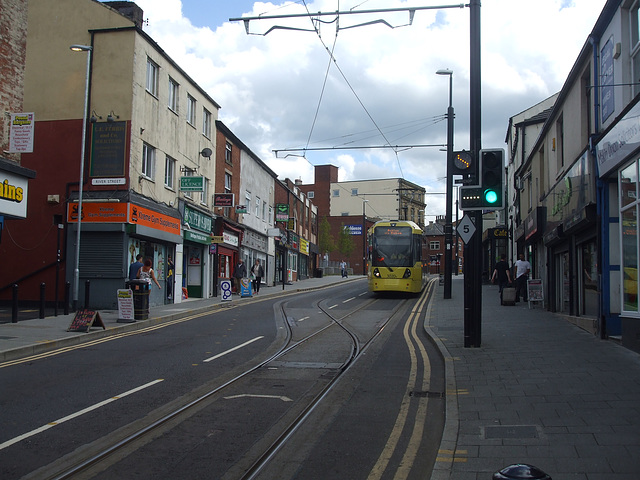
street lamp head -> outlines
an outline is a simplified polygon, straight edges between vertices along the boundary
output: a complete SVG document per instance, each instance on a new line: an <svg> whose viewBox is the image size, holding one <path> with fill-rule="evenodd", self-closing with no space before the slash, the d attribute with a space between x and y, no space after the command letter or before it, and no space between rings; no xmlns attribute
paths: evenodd
<svg viewBox="0 0 640 480"><path fill-rule="evenodd" d="M86 51L91 51L93 47L91 46L75 44L70 46L70 49L75 52Z"/></svg>
<svg viewBox="0 0 640 480"><path fill-rule="evenodd" d="M440 70L436 71L436 74L441 75L453 75L453 71L449 69L438 69Z"/></svg>

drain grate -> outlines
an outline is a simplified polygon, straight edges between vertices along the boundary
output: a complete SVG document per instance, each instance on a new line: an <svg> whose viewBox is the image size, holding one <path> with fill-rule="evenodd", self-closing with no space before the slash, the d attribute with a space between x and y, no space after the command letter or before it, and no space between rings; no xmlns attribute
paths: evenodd
<svg viewBox="0 0 640 480"><path fill-rule="evenodd" d="M420 391L419 391L410 391L409 396L417 397L422 398L444 398L446 393L442 392Z"/></svg>

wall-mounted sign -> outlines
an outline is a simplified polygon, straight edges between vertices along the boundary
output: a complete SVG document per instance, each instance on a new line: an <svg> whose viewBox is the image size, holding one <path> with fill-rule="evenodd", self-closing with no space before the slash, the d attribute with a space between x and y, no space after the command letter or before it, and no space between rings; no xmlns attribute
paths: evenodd
<svg viewBox="0 0 640 480"><path fill-rule="evenodd" d="M187 224L193 229L199 230L208 233L210 233L212 229L212 218L209 216L199 211L192 208L185 204L184 207L183 220L183 224Z"/></svg>
<svg viewBox="0 0 640 480"><path fill-rule="evenodd" d="M205 181L203 176L181 176L180 179L180 190L188 192L204 192L204 185Z"/></svg>
<svg viewBox="0 0 640 480"><path fill-rule="evenodd" d="M92 124L92 134L90 164L90 177L124 177L125 173L125 164L127 140L127 123L123 121L121 122L101 122Z"/></svg>
<svg viewBox="0 0 640 480"><path fill-rule="evenodd" d="M234 207L234 193L217 193L213 195L213 207Z"/></svg>
<svg viewBox="0 0 640 480"><path fill-rule="evenodd" d="M27 214L28 179L8 172L2 172L0 179L0 214L18 218L26 218Z"/></svg>
<svg viewBox="0 0 640 480"><path fill-rule="evenodd" d="M239 214L243 213L241 214L247 213L247 206L245 205L236 205L235 208L236 213Z"/></svg>
<svg viewBox="0 0 640 480"><path fill-rule="evenodd" d="M9 153L33 153L34 129L35 124L34 117L34 113L19 113L11 114L11 119L9 139Z"/></svg>

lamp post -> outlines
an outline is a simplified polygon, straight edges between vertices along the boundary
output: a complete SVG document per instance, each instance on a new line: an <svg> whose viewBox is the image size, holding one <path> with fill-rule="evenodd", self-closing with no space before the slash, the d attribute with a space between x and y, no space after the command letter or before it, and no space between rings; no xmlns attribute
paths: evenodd
<svg viewBox="0 0 640 480"><path fill-rule="evenodd" d="M366 225L366 217L365 210L366 204L369 200L363 199L363 224L362 228L363 242L363 276L367 275L366 269L367 249Z"/></svg>
<svg viewBox="0 0 640 480"><path fill-rule="evenodd" d="M444 299L451 299L452 263L452 202L453 176L451 166L453 151L454 129L454 110L452 104L452 85L453 71L448 69L439 69L436 74L449 76L449 104L447 112L447 151L446 174L446 201L445 224L444 280Z"/></svg>
<svg viewBox="0 0 640 480"><path fill-rule="evenodd" d="M70 49L75 52L87 52L85 87L84 105L82 129L82 137L80 167L79 190L78 204L77 233L75 259L74 281L73 294L73 307L74 311L77 309L79 285L79 272L80 250L81 227L82 215L83 193L84 171L86 135L87 120L90 70L92 50L92 46L82 45L71 45Z"/></svg>

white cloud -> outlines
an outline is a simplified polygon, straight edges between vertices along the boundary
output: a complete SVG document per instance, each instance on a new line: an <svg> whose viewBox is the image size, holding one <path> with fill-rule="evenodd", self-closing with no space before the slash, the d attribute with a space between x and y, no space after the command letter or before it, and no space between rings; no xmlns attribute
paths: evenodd
<svg viewBox="0 0 640 480"><path fill-rule="evenodd" d="M444 191L444 154L439 147L408 149L396 153L389 149L308 151L305 157L274 158L273 150L300 147L329 147L340 145L383 145L387 141L377 132L380 127L391 144L442 144L446 142L446 122L442 119L448 105L448 78L435 75L436 69L453 69L456 150L469 147L469 9L417 10L411 26L392 29L379 24L342 30L335 37L335 23L320 25L321 41L315 33L276 29L265 36L246 35L243 22L228 22L226 17L207 27L195 27L184 15L181 0L137 0L150 22L145 31L222 106L219 118L281 177L313 182L313 164L331 163L340 167L340 181L402 176L434 193ZM485 0L482 4L482 140L484 146L503 147L509 117L559 91L606 0L535 0ZM284 14L306 12L301 3L268 3L237 1L237 15ZM340 0L339 10L389 8L425 5L422 0ZM395 26L408 23L408 12L388 14L340 16L340 28L381 18ZM310 12L337 10L338 0L306 1ZM429 194L427 212L430 216L444 213L444 197ZM276 21L264 20L249 22L251 32L266 32ZM278 20L278 24L310 29L311 21L306 19ZM326 49L334 49L334 39L336 64L331 61ZM191 7L195 0L182 0ZM424 118L422 126L413 122ZM330 73L324 85L328 64Z"/></svg>

